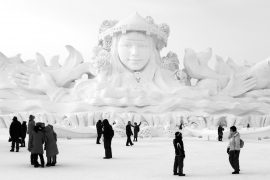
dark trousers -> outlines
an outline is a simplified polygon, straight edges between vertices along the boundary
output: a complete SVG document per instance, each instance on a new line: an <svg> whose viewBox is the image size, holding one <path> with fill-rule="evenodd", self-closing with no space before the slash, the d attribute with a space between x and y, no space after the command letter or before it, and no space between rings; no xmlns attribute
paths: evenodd
<svg viewBox="0 0 270 180"><path fill-rule="evenodd" d="M134 137L133 141L136 141L137 142L138 133L135 133L134 131Z"/></svg>
<svg viewBox="0 0 270 180"><path fill-rule="evenodd" d="M34 161L34 165L39 165L38 160L38 156L39 156L41 164L42 165L44 166L44 159L43 154L33 154Z"/></svg>
<svg viewBox="0 0 270 180"><path fill-rule="evenodd" d="M223 135L218 135L218 141L222 141L223 137Z"/></svg>
<svg viewBox="0 0 270 180"><path fill-rule="evenodd" d="M31 153L30 157L31 165L34 165L35 163L35 155Z"/></svg>
<svg viewBox="0 0 270 180"><path fill-rule="evenodd" d="M97 133L97 135L96 144L100 144L100 140L102 136L102 133Z"/></svg>
<svg viewBox="0 0 270 180"><path fill-rule="evenodd" d="M174 174L180 173L178 174L183 174L184 159L184 157L176 155L175 157L173 170Z"/></svg>
<svg viewBox="0 0 270 180"><path fill-rule="evenodd" d="M57 161L56 155L54 156L47 157L47 165L54 165L58 162Z"/></svg>
<svg viewBox="0 0 270 180"><path fill-rule="evenodd" d="M239 160L240 150L231 150L233 151L229 151L229 161L231 165L235 172L239 172Z"/></svg>
<svg viewBox="0 0 270 180"><path fill-rule="evenodd" d="M110 138L104 138L104 142L105 156L107 158L112 158L111 142L113 140Z"/></svg>
<svg viewBox="0 0 270 180"><path fill-rule="evenodd" d="M16 144L16 150L19 150L19 139L15 138L13 140L12 138L11 150L14 150Z"/></svg>
<svg viewBox="0 0 270 180"><path fill-rule="evenodd" d="M128 147L129 143L131 145L133 145L133 142L131 140L131 135L128 136L127 134L127 140L126 144Z"/></svg>
<svg viewBox="0 0 270 180"><path fill-rule="evenodd" d="M21 143L21 147L25 147L25 138L22 138Z"/></svg>

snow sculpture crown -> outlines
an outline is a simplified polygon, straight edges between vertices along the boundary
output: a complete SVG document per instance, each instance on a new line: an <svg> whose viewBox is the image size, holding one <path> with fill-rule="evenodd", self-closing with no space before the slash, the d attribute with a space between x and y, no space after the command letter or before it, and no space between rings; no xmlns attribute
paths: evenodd
<svg viewBox="0 0 270 180"><path fill-rule="evenodd" d="M99 37L100 45L101 43L104 49L110 50L111 42L112 37L115 35L120 33L123 34L127 33L129 31L135 31L144 32L147 34L145 35L150 35L156 38L157 49L159 50L167 46L167 41L169 36L170 30L168 25L164 23L158 25L154 23L154 21L152 17L148 16L145 18L141 17L138 13L136 13L120 21L119 22L115 20L105 20L100 27L99 32Z"/></svg>

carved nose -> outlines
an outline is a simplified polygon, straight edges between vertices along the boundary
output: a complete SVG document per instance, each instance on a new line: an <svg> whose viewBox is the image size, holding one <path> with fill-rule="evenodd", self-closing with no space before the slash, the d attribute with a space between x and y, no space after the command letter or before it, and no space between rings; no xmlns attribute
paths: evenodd
<svg viewBox="0 0 270 180"><path fill-rule="evenodd" d="M138 52L136 47L134 46L132 46L130 50L131 55L136 55L137 53Z"/></svg>

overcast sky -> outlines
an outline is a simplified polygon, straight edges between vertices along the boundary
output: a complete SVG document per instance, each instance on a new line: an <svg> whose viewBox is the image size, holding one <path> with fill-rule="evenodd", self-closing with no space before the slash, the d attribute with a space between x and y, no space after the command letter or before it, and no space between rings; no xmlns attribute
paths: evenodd
<svg viewBox="0 0 270 180"><path fill-rule="evenodd" d="M86 60L91 57L91 49L97 42L97 35L99 26L104 19L120 19L136 11L143 16L149 15L153 17L156 23L160 23L164 22L170 25L171 33L167 47L163 53L171 50L177 53L181 60L183 57L184 48L193 48L198 51L206 49L208 47L212 47L215 53L225 57L229 56L239 63L245 60L252 62L262 60L270 56L270 0L0 0L0 51L8 56L12 56L21 53L23 59L30 59L35 57L35 53L39 52L47 58L60 53L62 59L67 56L64 46L68 44L73 46L81 52Z"/></svg>

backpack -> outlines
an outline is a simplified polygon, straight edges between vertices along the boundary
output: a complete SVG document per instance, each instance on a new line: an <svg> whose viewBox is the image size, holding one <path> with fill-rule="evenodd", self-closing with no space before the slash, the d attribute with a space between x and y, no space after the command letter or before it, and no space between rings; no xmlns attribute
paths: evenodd
<svg viewBox="0 0 270 180"><path fill-rule="evenodd" d="M240 140L240 148L243 148L244 146L244 142L241 138Z"/></svg>

